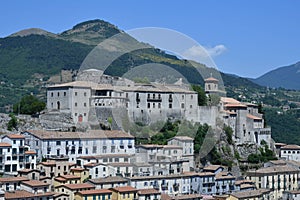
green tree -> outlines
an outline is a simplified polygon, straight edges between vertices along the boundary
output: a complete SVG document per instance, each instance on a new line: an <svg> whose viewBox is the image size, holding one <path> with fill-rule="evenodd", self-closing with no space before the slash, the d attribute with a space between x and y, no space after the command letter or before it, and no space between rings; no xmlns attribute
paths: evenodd
<svg viewBox="0 0 300 200"><path fill-rule="evenodd" d="M200 85L192 85L192 89L196 92L197 92L198 96L198 104L199 106L203 106L206 105L207 98L206 97L205 91L203 89Z"/></svg>
<svg viewBox="0 0 300 200"><path fill-rule="evenodd" d="M38 113L44 109L46 105L45 102L41 101L36 97L32 95L25 95L27 96L23 96L20 102L14 105L13 109L14 113L26 114L30 114L30 115Z"/></svg>
<svg viewBox="0 0 300 200"><path fill-rule="evenodd" d="M10 119L11 118L8 123L7 126L7 130L12 131L14 129L18 130L17 129L18 122L17 119L13 113L12 113L10 114L9 115Z"/></svg>

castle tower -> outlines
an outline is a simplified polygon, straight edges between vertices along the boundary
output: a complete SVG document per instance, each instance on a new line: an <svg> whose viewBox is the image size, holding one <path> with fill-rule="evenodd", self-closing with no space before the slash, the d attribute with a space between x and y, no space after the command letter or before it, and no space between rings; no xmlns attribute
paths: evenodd
<svg viewBox="0 0 300 200"><path fill-rule="evenodd" d="M204 80L205 82L205 92L208 94L218 94L219 91L218 86L219 80L214 78L212 76Z"/></svg>

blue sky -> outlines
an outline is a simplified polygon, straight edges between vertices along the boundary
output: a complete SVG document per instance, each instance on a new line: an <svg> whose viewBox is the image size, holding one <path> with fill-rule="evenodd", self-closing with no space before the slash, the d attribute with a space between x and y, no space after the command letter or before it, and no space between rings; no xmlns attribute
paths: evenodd
<svg viewBox="0 0 300 200"><path fill-rule="evenodd" d="M145 27L161 27L176 30L189 36L211 51L218 68L222 71L248 77L257 77L275 68L292 64L300 61L300 11L300 1L288 0L283 1L277 0L254 0L244 1L236 0L220 1L214 0L174 1L160 1L156 0L148 1L135 0L121 1L88 1L64 1L54 0L50 1L34 0L20 1L8 0L1 2L0 37L4 37L20 30L34 27L44 29L54 33L59 33L70 28L80 22L97 18L106 20L124 30Z"/></svg>

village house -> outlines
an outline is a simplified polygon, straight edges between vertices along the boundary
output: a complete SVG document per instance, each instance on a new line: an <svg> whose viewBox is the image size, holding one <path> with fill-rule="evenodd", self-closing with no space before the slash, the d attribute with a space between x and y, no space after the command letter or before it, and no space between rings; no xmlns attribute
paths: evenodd
<svg viewBox="0 0 300 200"><path fill-rule="evenodd" d="M80 191L76 193L75 194L75 200L92 200L96 199L107 200L111 200L112 198L112 191L107 189L92 189L94 190L90 190Z"/></svg>
<svg viewBox="0 0 300 200"><path fill-rule="evenodd" d="M300 146L298 145L285 145L280 148L280 158L287 160L289 160L300 161Z"/></svg>

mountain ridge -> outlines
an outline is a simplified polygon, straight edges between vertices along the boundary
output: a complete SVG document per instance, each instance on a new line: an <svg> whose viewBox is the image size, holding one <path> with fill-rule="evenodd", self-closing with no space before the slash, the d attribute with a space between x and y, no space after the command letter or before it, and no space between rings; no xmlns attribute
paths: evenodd
<svg viewBox="0 0 300 200"><path fill-rule="evenodd" d="M250 80L257 84L268 87L274 88L278 88L280 87L288 89L296 90L300 90L300 61L296 63L291 65L280 67L270 71L255 79L248 79Z"/></svg>

